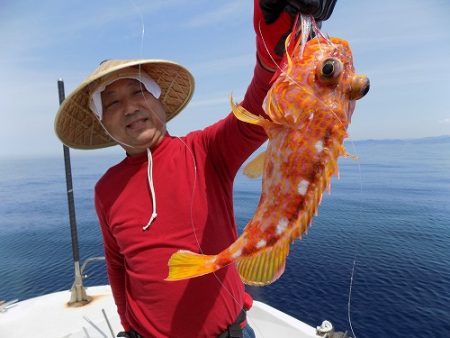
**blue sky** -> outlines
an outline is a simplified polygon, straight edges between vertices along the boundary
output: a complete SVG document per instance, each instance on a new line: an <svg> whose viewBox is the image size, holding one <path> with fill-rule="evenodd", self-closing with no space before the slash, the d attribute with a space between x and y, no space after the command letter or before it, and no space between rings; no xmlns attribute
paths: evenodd
<svg viewBox="0 0 450 338"><path fill-rule="evenodd" d="M125 0L59 1L3 0L0 6L0 111L2 119L0 126L0 157L15 155L60 155L61 146L53 131L53 119L58 108L57 79L64 78L67 95L92 71L101 60L109 58L164 58L174 60L188 67L196 77L196 89L193 100L180 116L169 123L169 132L178 135L206 126L229 113L228 96L232 92L236 99L241 99L250 80L253 68L255 51L252 12L253 0L190 0ZM349 131L353 140L436 136L450 133L450 1L382 0L378 1L338 0L333 16L323 25L322 32L347 39L352 46L356 71L369 75L371 82L371 89L368 95L358 102Z"/></svg>

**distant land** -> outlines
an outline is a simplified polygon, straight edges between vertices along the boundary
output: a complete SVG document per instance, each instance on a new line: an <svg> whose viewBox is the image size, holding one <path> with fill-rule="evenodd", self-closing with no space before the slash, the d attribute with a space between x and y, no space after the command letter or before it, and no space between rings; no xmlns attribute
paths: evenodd
<svg viewBox="0 0 450 338"><path fill-rule="evenodd" d="M352 140L352 142L360 144L379 143L390 143L388 144L397 143L420 143L422 144L427 143L431 144L436 143L450 143L450 135L443 135L439 136L428 137L416 138L394 139L370 139L356 140Z"/></svg>
<svg viewBox="0 0 450 338"><path fill-rule="evenodd" d="M365 144L418 144L450 144L450 135L443 135L439 136L416 138L394 139L363 139L359 140L353 139L346 139L343 143L351 143L364 145ZM77 158L78 157L97 157L101 156L108 157L115 156L120 159L123 155L123 151L118 147L104 148L100 151L92 151L76 150L70 149L71 157ZM13 155L9 154L0 154L0 160L23 159L39 159L46 158L50 159L62 156L62 145L61 148L61 155L49 154L44 153L42 154L37 154L17 153ZM255 152L255 154L264 151L266 147L266 142L262 147Z"/></svg>

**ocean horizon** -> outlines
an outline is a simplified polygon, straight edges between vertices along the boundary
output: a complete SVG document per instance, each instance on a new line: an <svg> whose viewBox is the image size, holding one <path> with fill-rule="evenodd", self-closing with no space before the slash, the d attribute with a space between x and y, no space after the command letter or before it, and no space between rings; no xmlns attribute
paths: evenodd
<svg viewBox="0 0 450 338"><path fill-rule="evenodd" d="M330 194L326 193L307 235L293 243L287 262L286 271L280 279L270 286L247 288L254 297L313 326L320 325L323 320L330 320L339 332L347 330L357 337L450 337L450 135L429 138L394 140L362 140L346 142L347 151L359 157L357 161L342 157L339 161L340 179L333 178ZM22 300L52 292L69 289L73 281L73 265L63 155L59 156L0 158L0 277L0 299L9 300L17 298ZM99 154L74 152L72 156L72 172L81 262L90 257L103 255L102 241L93 203L93 186L106 169L123 158L123 154ZM240 232L252 216L259 200L261 181L248 179L240 172L235 180L234 203L236 219ZM85 285L107 284L104 262L95 262L86 271Z"/></svg>

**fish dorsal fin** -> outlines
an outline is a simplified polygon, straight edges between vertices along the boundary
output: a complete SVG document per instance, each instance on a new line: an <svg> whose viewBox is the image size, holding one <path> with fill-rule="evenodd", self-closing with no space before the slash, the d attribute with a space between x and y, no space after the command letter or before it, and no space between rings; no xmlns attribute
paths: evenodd
<svg viewBox="0 0 450 338"><path fill-rule="evenodd" d="M265 117L255 115L251 113L243 107L241 105L237 105L233 100L231 96L230 97L230 102L233 113L235 115L238 120L248 123L258 125L262 127L267 131L273 124L270 120L263 118Z"/></svg>
<svg viewBox="0 0 450 338"><path fill-rule="evenodd" d="M237 269L243 282L248 285L255 285L259 286L271 284L281 276L285 270L286 258L289 252L290 238L281 239L274 247L273 247L263 251L259 254L240 259L237 263Z"/></svg>
<svg viewBox="0 0 450 338"><path fill-rule="evenodd" d="M246 165L243 171L244 175L251 178L256 178L261 176L263 171L265 158L265 152L262 152L250 162Z"/></svg>

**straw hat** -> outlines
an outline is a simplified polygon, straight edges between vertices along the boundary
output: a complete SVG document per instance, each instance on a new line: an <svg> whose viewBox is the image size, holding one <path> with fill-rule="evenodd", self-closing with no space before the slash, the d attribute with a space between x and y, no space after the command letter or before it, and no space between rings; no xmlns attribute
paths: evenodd
<svg viewBox="0 0 450 338"><path fill-rule="evenodd" d="M150 76L161 88L160 100L165 107L167 122L179 113L191 99L194 88L194 80L192 74L185 68L177 63L165 60L143 59L133 59L131 60L109 60L102 63L63 101L55 117L55 131L60 140L69 147L80 149L94 149L107 147L117 144L105 131L96 117L89 107L89 92L102 82L104 78L127 67L138 66Z"/></svg>

